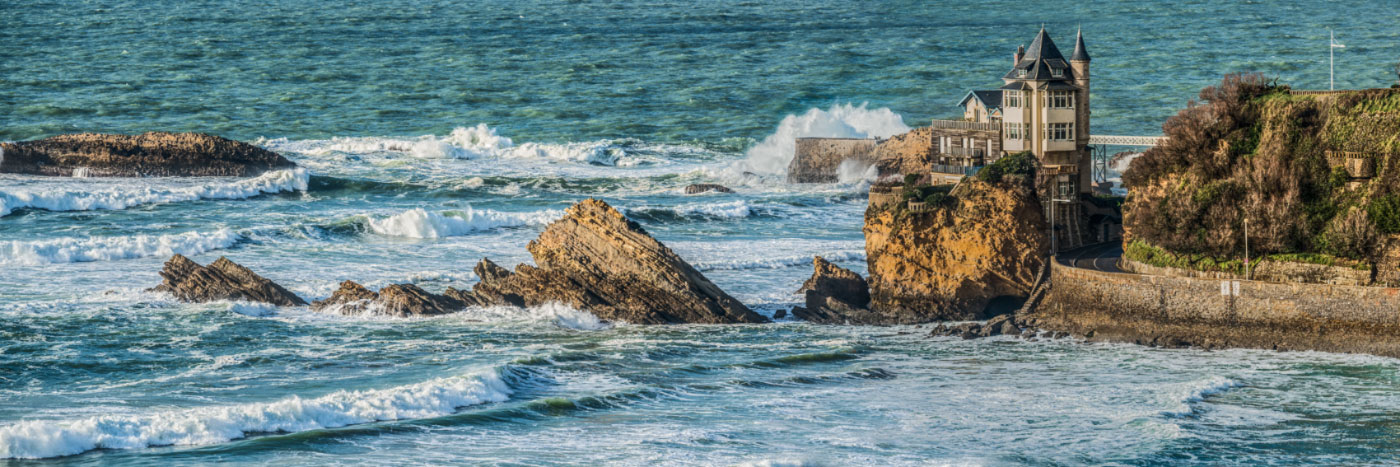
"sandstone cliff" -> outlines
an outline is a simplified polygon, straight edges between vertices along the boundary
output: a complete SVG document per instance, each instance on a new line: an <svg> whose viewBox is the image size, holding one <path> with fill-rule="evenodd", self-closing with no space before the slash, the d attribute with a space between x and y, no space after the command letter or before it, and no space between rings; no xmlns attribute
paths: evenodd
<svg viewBox="0 0 1400 467"><path fill-rule="evenodd" d="M307 304L304 300L275 283L256 274L244 267L222 257L206 266L202 266L177 253L166 262L160 274L164 281L150 290L170 293L181 301L201 303L222 300L242 300L260 302L281 306L298 306Z"/></svg>
<svg viewBox="0 0 1400 467"><path fill-rule="evenodd" d="M792 308L792 313L795 318L815 323L826 324L888 324L892 322L889 317L870 311L868 307L870 300L869 288L866 280L853 271L837 266L818 256L813 261L814 271L812 276L804 282L797 292L804 295L804 306Z"/></svg>
<svg viewBox="0 0 1400 467"><path fill-rule="evenodd" d="M929 127L922 127L890 138L881 142L875 149L873 155L877 162L877 166L881 175L900 173L916 173L927 172L936 161L934 153L933 128Z"/></svg>
<svg viewBox="0 0 1400 467"><path fill-rule="evenodd" d="M620 320L636 324L695 323L759 323L767 320L725 293L668 248L647 234L641 227L601 200L589 199L572 206L563 218L551 224L528 248L537 266L519 265L513 273L485 259L475 268L481 280L470 292L450 290L448 295L465 303L481 305L537 305L549 302L561 302L593 313L606 320Z"/></svg>
<svg viewBox="0 0 1400 467"><path fill-rule="evenodd" d="M293 163L280 155L253 145L206 134L150 132L139 135L86 134L71 134L30 141L0 143L0 173L12 173L55 176L72 176L76 172L89 176L116 177L167 176L251 176L273 169L295 167Z"/></svg>
<svg viewBox="0 0 1400 467"><path fill-rule="evenodd" d="M950 194L950 199L923 212L912 212L902 203L872 206L866 211L864 229L873 310L888 317L893 322L909 323L939 320L981 319L990 315L989 308L994 302L1008 311L1028 295L1048 249L1044 217L1034 191L1025 177L1008 177L998 182L986 182L969 177Z"/></svg>

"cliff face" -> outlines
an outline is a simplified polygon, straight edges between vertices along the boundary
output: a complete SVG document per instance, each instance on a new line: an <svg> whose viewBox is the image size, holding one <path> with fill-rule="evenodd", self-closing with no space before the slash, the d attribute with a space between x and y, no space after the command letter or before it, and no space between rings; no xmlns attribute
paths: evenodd
<svg viewBox="0 0 1400 467"><path fill-rule="evenodd" d="M1009 297L996 302L999 308L1004 300L1008 309L1028 295L1049 248L1044 218L1032 187L1022 177L1009 177L1001 182L990 183L968 177L951 195L954 199L919 213L912 212L902 203L885 206L873 206L866 211L864 230L873 310L882 314L895 317L894 321L907 323L940 320L982 319L990 315L989 305L999 297Z"/></svg>
<svg viewBox="0 0 1400 467"><path fill-rule="evenodd" d="M933 152L933 128L927 127L921 127L905 133L895 136L883 141L875 148L873 155L876 160L881 175L896 173L915 173L926 172L935 160Z"/></svg>
<svg viewBox="0 0 1400 467"><path fill-rule="evenodd" d="M609 320L621 320L636 324L697 323L758 323L768 321L725 293L668 248L647 234L641 227L601 200L589 199L574 205L563 218L551 224L528 248L538 266L520 265L512 272L485 260L475 268L481 280L470 293L452 290L448 295L469 304L496 305L537 305L549 302L562 302Z"/></svg>
<svg viewBox="0 0 1400 467"><path fill-rule="evenodd" d="M150 132L139 135L88 134L62 135L44 139L0 144L0 173L12 173L55 176L72 176L78 171L88 176L115 177L170 176L253 176L268 170L295 167L295 164L278 154L253 145L206 134Z"/></svg>

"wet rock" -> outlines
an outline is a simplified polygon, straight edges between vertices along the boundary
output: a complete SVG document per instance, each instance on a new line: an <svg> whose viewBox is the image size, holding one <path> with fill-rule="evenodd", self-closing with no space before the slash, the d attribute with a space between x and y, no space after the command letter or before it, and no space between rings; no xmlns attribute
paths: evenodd
<svg viewBox="0 0 1400 467"><path fill-rule="evenodd" d="M550 302L559 302L591 312L603 319L638 324L695 323L759 323L769 321L725 293L668 248L653 238L641 227L601 200L589 199L571 206L564 217L552 223L527 247L538 266L519 265L512 273L485 259L475 267L481 280L470 292L454 291L454 297L465 303L481 305L517 305L534 306Z"/></svg>
<svg viewBox="0 0 1400 467"><path fill-rule="evenodd" d="M274 152L249 144L206 134L149 132L138 135L94 134L90 133L61 135L38 140L0 143L0 173L12 173L55 176L71 176L75 174L104 177L185 176L253 176L269 170L295 167L294 163Z"/></svg>
<svg viewBox="0 0 1400 467"><path fill-rule="evenodd" d="M780 309L776 310L773 316L774 319L782 319L786 317L788 313L789 312L785 309Z"/></svg>
<svg viewBox="0 0 1400 467"><path fill-rule="evenodd" d="M463 303L448 296L432 294L412 284L397 284L384 287L378 292L374 292L353 281L344 281L339 288L330 298L312 303L312 309L319 312L334 312L344 314L359 314L364 313L394 316L414 316L437 315L455 312L465 307Z"/></svg>
<svg viewBox="0 0 1400 467"><path fill-rule="evenodd" d="M169 293L181 301L199 303L223 300L238 300L259 302L282 306L303 306L307 304L304 300L277 284L256 274L244 267L222 257L206 266L202 266L177 253L164 264L164 268L160 272L163 282L150 290Z"/></svg>
<svg viewBox="0 0 1400 467"><path fill-rule="evenodd" d="M687 194L698 194L708 192L733 193L733 190L722 185L716 184L693 184L686 187L684 192Z"/></svg>

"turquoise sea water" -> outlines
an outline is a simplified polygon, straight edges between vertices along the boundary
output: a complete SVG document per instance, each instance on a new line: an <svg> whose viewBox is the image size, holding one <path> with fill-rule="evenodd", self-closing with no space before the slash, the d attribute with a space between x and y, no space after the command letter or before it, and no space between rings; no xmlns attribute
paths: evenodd
<svg viewBox="0 0 1400 467"><path fill-rule="evenodd" d="M554 2L442 3L403 0L344 6L305 2L0 2L0 140L21 140L74 131L206 131L253 142L288 156L303 167L247 179L103 179L0 176L0 464L500 464L870 465L1396 463L1400 367L1394 359L1316 353L1174 350L1056 340L926 338L918 327L816 327L791 321L759 326L641 326L605 322L566 307L476 309L432 320L330 315L247 303L183 304L143 290L159 282L160 262L178 252L204 263L226 255L311 300L326 297L346 278L374 287L410 281L431 290L472 285L471 267L484 255L506 266L530 260L523 246L575 200L600 196L621 209L737 298L765 314L792 306L815 253L863 273L864 174L846 174L840 184L789 185L781 177L795 136L888 136L948 115L967 89L995 87L1014 51L1044 23L1066 53L1082 24L1093 61L1095 133L1156 134L1164 118L1225 72L1257 69L1303 89L1327 87L1327 27L1338 29L1337 87L1388 87L1400 52L1400 12L1391 1L1299 4L1202 2L1042 3L1043 13L1027 13L1023 3L707 2L637 3ZM684 195L683 186L701 181L727 184L735 194Z"/></svg>

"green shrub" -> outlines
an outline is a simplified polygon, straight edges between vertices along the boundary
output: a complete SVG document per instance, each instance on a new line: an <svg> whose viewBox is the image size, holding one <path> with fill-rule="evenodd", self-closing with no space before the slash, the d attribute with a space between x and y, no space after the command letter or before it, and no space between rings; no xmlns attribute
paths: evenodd
<svg viewBox="0 0 1400 467"><path fill-rule="evenodd" d="M1374 199L1366 209L1371 221L1380 232L1387 234L1391 234L1400 233L1400 196L1393 194L1390 194Z"/></svg>
<svg viewBox="0 0 1400 467"><path fill-rule="evenodd" d="M1012 154L1002 157L992 164L984 167L977 174L978 179L988 182L999 182L1004 175L1033 175L1039 163L1032 152L1026 151L1018 153Z"/></svg>

